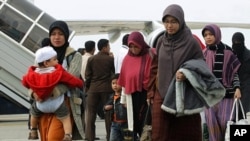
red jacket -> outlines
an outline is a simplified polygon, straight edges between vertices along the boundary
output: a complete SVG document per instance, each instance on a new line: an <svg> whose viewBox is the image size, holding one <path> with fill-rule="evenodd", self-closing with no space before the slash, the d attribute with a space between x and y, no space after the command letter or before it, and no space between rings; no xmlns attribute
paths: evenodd
<svg viewBox="0 0 250 141"><path fill-rule="evenodd" d="M23 78L22 83L25 87L30 88L35 92L40 99L44 100L49 97L53 89L58 83L62 83L66 85L71 88L77 87L81 89L83 88L83 81L80 79L72 75L65 70L64 70L62 66L58 64L58 65L55 66L55 71L54 71L50 73L42 73L42 74L35 72L35 69L38 67L32 66L30 67L27 74L23 76Z"/></svg>

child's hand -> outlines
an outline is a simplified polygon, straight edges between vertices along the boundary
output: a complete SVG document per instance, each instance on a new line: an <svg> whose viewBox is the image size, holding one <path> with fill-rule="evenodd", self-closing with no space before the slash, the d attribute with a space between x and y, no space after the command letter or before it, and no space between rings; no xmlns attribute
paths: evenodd
<svg viewBox="0 0 250 141"><path fill-rule="evenodd" d="M42 99L39 98L36 93L33 93L33 98L34 96L35 101L42 102Z"/></svg>
<svg viewBox="0 0 250 141"><path fill-rule="evenodd" d="M121 104L126 108L127 108L126 104Z"/></svg>
<svg viewBox="0 0 250 141"><path fill-rule="evenodd" d="M103 109L107 110L111 110L113 107L113 105L107 105L103 107L105 108Z"/></svg>
<svg viewBox="0 0 250 141"><path fill-rule="evenodd" d="M109 56L114 57L114 56L113 52L109 52Z"/></svg>

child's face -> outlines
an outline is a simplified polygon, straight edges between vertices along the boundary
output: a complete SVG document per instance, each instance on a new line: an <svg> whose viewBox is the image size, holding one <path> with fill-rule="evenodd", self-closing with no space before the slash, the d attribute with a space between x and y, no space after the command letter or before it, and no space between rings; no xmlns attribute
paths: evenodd
<svg viewBox="0 0 250 141"><path fill-rule="evenodd" d="M111 83L112 89L116 92L121 92L122 89L121 86L117 84L117 80L119 79L113 79Z"/></svg>
<svg viewBox="0 0 250 141"><path fill-rule="evenodd" d="M57 56L56 56L52 58L51 59L44 62L44 65L47 67L53 67L58 64Z"/></svg>

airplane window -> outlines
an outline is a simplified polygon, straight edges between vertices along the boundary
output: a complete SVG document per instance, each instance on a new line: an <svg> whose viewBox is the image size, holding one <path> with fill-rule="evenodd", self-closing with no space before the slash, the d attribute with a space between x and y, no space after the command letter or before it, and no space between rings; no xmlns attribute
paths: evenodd
<svg viewBox="0 0 250 141"><path fill-rule="evenodd" d="M1 31L8 35L8 36L12 38L18 42L20 42L24 36L25 34L28 30L32 23L14 11L8 7L4 6L0 11L0 16L1 22L0 20L1 26Z"/></svg>
<svg viewBox="0 0 250 141"><path fill-rule="evenodd" d="M23 46L24 46L33 52L34 52L39 48L41 47L41 41L46 37L48 37L48 33L39 27L37 26L35 26L26 39L23 44Z"/></svg>
<svg viewBox="0 0 250 141"><path fill-rule="evenodd" d="M26 15L30 18L34 20L37 18L42 11L43 10L41 10L33 5L33 4L26 0L8 0L7 3L8 3L21 12L25 15Z"/></svg>
<svg viewBox="0 0 250 141"><path fill-rule="evenodd" d="M46 13L40 18L40 21L39 19L38 23L47 29L49 29L49 27L56 19L52 17Z"/></svg>
<svg viewBox="0 0 250 141"><path fill-rule="evenodd" d="M47 29L49 29L49 26L55 21L57 20L46 13L40 18L40 21L39 19L38 23ZM73 30L69 29L70 36L73 32Z"/></svg>

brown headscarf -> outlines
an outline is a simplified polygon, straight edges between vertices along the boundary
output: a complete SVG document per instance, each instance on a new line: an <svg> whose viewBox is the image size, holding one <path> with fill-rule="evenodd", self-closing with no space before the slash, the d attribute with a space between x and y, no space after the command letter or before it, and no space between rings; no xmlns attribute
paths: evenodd
<svg viewBox="0 0 250 141"><path fill-rule="evenodd" d="M190 29L187 27L184 18L184 14L183 10L179 5L173 4L167 7L164 11L162 20L164 20L167 15L175 17L178 21L180 25L179 31L176 34L169 36L167 32L164 33L159 39L156 48L157 48L158 60L158 77L159 91L161 96L164 97L166 94L171 81L174 77L176 72L183 63L189 60L194 59L203 58L202 50L201 49L197 41L194 39Z"/></svg>

